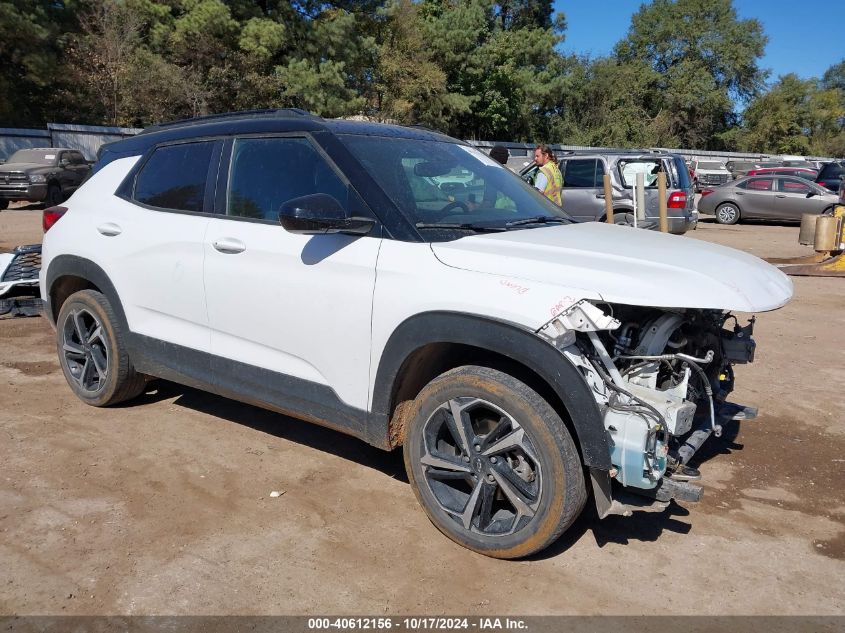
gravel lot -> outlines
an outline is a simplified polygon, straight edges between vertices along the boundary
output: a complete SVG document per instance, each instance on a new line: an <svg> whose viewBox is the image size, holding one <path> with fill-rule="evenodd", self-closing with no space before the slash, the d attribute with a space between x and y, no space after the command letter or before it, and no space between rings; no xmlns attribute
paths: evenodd
<svg viewBox="0 0 845 633"><path fill-rule="evenodd" d="M761 407L760 419L735 426L722 439L711 439L701 467L706 493L702 503L598 521L588 510L558 544L531 561L507 562L487 559L456 546L429 524L405 480L400 453L386 454L341 434L173 384L160 383L138 402L112 409L91 409L72 397L57 364L52 332L43 318L0 320L0 614L709 614L844 614L842 580L845 576L845 424L842 420L845 336L845 279L795 278L796 298L785 309L758 317L758 362L737 369L739 387L732 400ZM754 225L727 227L704 223L690 237L734 246L763 257L805 253L797 243L797 227ZM40 240L40 211L11 210L0 213L0 249Z"/></svg>

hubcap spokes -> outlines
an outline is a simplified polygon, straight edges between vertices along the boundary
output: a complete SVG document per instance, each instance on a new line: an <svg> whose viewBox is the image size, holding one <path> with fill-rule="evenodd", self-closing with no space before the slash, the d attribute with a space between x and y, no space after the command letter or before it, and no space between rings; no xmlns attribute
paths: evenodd
<svg viewBox="0 0 845 633"><path fill-rule="evenodd" d="M542 492L542 473L535 449L524 430L512 416L492 403L476 398L455 398L441 405L425 424L421 461L425 471L426 484L443 510L466 530L491 536L510 534L524 527L537 512Z"/></svg>
<svg viewBox="0 0 845 633"><path fill-rule="evenodd" d="M78 309L70 312L65 320L62 331L62 347L65 363L72 378L85 392L96 392L102 387L108 377L108 348L102 325L95 315L84 309Z"/></svg>

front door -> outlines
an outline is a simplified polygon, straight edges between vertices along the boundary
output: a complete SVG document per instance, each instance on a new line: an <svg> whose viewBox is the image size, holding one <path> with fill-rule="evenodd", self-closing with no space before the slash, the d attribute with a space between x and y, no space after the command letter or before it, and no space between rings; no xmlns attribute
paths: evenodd
<svg viewBox="0 0 845 633"><path fill-rule="evenodd" d="M790 177L780 176L778 180L778 192L776 196L776 218L793 221L800 221L803 213L820 213L830 204L822 196L814 195L807 197L811 193L816 194L816 189L806 180L796 177Z"/></svg>
<svg viewBox="0 0 845 633"><path fill-rule="evenodd" d="M227 186L219 185L223 215L211 219L206 236L204 276L211 334L212 362L216 380L223 387L266 404L323 421L343 423L344 410L366 411L369 379L371 310L380 237L335 234L303 235L287 232L278 221L279 208L288 200L316 193L332 195L354 216L370 213L352 188L310 136L284 136L236 138L231 145Z"/></svg>

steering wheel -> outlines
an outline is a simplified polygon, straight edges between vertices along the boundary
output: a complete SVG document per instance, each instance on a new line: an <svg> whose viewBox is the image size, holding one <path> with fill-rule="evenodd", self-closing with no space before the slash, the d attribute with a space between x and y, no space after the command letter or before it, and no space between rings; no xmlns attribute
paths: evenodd
<svg viewBox="0 0 845 633"><path fill-rule="evenodd" d="M451 211L458 208L462 209L462 213L469 213L470 211L469 207L465 203L458 201L453 201L448 204L442 208L440 212L445 214L449 211Z"/></svg>

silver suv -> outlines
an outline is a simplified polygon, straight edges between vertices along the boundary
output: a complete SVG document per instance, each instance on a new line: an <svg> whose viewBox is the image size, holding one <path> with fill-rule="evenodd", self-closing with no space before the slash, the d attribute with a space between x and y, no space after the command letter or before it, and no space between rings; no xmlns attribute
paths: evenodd
<svg viewBox="0 0 845 633"><path fill-rule="evenodd" d="M657 172L664 171L667 175L667 198L669 229L671 233L682 234L696 226L697 222L694 191L685 162L680 155L661 152L625 151L579 151L558 153L559 164L563 178L563 208L570 216L580 221L606 220L603 180L604 173L610 174L615 218L617 223L631 224L635 202L633 188L638 171L645 174L646 193L645 226L656 228L659 214ZM534 163L520 172L523 178L532 184L539 168Z"/></svg>

